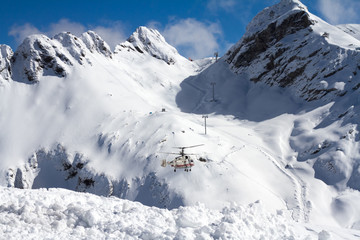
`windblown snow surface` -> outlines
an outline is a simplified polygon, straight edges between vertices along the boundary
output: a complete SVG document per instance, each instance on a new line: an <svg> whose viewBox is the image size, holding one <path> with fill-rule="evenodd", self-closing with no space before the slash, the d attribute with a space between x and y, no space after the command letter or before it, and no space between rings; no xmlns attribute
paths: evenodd
<svg viewBox="0 0 360 240"><path fill-rule="evenodd" d="M18 189L0 188L1 197L0 204L0 229L2 239L301 239L350 239L356 236L354 231L332 228L329 232L318 226L301 226L288 218L285 211L279 211L270 214L261 203L257 202L244 206L240 206L235 203L221 209L216 210L207 208L204 204L199 203L192 206L182 207L171 210L145 206L140 203L112 197L101 197L90 194L76 193L61 189L20 190Z"/></svg>
<svg viewBox="0 0 360 240"><path fill-rule="evenodd" d="M250 23L246 35L225 56L216 62L212 59L190 61L178 54L177 50L168 44L158 31L141 27L125 42L118 45L113 52L97 33L90 31L78 37L68 33L60 33L52 38L42 35L29 36L15 52L5 45L0 45L0 231L2 239L28 239L88 239L360 239L360 197L358 95L360 70L358 46L358 39L310 14L298 0L283 0L278 4L264 10ZM257 40L256 35L270 24L274 27L296 22L287 20L293 15L310 17L288 31L280 31L279 36L284 36L284 41L264 49L265 60L258 58L248 66L242 67L241 60L232 62L228 57L246 53ZM163 153L179 151L173 147L204 145L185 151L208 160L196 163L190 172L160 167L162 159L170 160L175 156ZM272 73L279 74L282 70L297 78L291 86L285 86L260 79ZM286 55L281 61L268 64L268 59L279 57L282 53ZM205 134L203 115L207 115L207 134ZM301 76L297 68L308 70ZM314 76L312 80L300 81L308 76ZM291 58L287 65L280 62ZM310 54L309 59L300 54ZM304 38L306 42L294 40ZM308 86L316 88L307 91Z"/></svg>

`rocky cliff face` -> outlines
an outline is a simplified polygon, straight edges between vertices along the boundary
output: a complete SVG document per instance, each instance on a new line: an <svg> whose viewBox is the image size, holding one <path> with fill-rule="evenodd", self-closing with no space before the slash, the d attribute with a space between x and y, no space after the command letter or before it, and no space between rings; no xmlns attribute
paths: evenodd
<svg viewBox="0 0 360 240"><path fill-rule="evenodd" d="M291 88L295 95L310 101L326 98L333 99L337 96L343 96L358 86L354 79L359 78L360 63L360 51L356 48L360 46L360 41L350 36L343 37L344 33L336 27L330 25L308 12L306 7L298 0L283 0L278 4L259 13L247 27L247 31L241 40L228 51L223 59L230 64L233 71L237 73L246 73L252 82L264 82L270 85Z"/></svg>
<svg viewBox="0 0 360 240"><path fill-rule="evenodd" d="M11 65L10 61L12 56L13 56L13 52L11 48L9 46L5 45L0 45L0 81L3 80L9 80L11 76L12 71L11 69Z"/></svg>
<svg viewBox="0 0 360 240"><path fill-rule="evenodd" d="M112 53L109 47L103 39L94 32L90 31L85 33L79 38L70 33L62 33L58 34L51 39L44 35L33 35L26 38L16 51L12 59L13 79L17 81L32 82L37 82L42 75L54 75L60 77L65 77L70 71L71 67L75 64L91 64L90 55L96 53L104 56L110 58L112 57Z"/></svg>
<svg viewBox="0 0 360 240"><path fill-rule="evenodd" d="M22 189L55 188L63 188L81 192L87 192L102 196L112 196L139 201L150 206L173 208L183 205L181 198L174 193L169 191L168 184L158 178L154 172L152 172L145 176L132 179L114 179L107 175L94 171L88 164L91 160L87 159L83 154L78 153L70 154L64 146L58 144L49 150L42 148L35 152L28 160L25 164L16 168L10 168L7 173L7 177L8 187L14 187ZM41 169L47 169L43 172Z"/></svg>
<svg viewBox="0 0 360 240"><path fill-rule="evenodd" d="M97 54L110 59L113 59L113 53L107 43L98 35L92 31L88 31L77 37L70 33L60 33L52 38L40 34L27 37L19 47L14 54L9 46L1 45L0 65L1 77L7 80L11 78L16 81L31 83L38 82L41 76L51 75L59 77L64 77L68 75L75 64L82 65L87 64L92 66L92 55ZM178 54L177 50L166 42L163 36L157 30L149 29L145 27L139 27L129 38L127 41L116 46L114 53L120 56L123 55L127 57L132 54L145 55L150 56L163 61L170 65L187 60Z"/></svg>

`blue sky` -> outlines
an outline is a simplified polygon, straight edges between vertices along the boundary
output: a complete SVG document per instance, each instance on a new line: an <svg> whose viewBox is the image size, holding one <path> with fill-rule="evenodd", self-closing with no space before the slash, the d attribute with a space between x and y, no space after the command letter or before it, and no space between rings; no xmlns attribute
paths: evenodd
<svg viewBox="0 0 360 240"><path fill-rule="evenodd" d="M36 33L42 33L51 37L62 31L69 31L76 35L80 35L81 33L90 29L95 31L107 41L112 48L117 44L127 39L138 26L146 26L158 29L165 37L169 43L176 47L183 56L187 57L198 58L212 55L216 50L222 55L230 46L238 41L244 33L246 26L257 13L266 7L277 3L281 0L156 0L105 0L101 1L93 0L64 0L60 1L46 0L28 1L8 0L1 0L2 10L0 16L0 44L10 45L14 51L26 36ZM360 0L301 0L311 12L333 24L348 23L360 23L360 14L355 11L360 9Z"/></svg>

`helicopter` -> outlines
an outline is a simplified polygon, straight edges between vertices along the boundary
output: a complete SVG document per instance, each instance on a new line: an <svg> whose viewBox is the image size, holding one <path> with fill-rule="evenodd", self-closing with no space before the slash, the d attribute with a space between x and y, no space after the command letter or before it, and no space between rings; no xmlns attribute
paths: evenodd
<svg viewBox="0 0 360 240"><path fill-rule="evenodd" d="M185 154L184 150L188 148L192 148L196 147L203 146L203 144L199 145L198 145L183 147L174 147L181 150L180 151L179 153L168 153L164 152L162 153L171 154L175 154L180 156L175 157L174 160L170 161L162 160L161 166L165 168L168 164L169 165L174 168L174 172L176 172L177 169L184 169L184 171L189 172L194 165L194 159L190 156L193 155L197 155L195 154ZM200 157L198 160L202 162L206 162L206 159Z"/></svg>

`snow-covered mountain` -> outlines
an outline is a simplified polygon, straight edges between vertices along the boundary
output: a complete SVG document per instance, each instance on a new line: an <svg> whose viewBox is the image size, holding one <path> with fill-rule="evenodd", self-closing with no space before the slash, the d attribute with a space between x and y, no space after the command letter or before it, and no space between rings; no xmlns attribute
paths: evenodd
<svg viewBox="0 0 360 240"><path fill-rule="evenodd" d="M325 98L331 100L336 96L350 94L352 89L358 85L354 80L359 72L360 53L358 49L360 41L349 34L345 34L335 26L330 25L307 11L306 7L298 1L281 1L281 3L273 7L266 9L257 15L249 25L246 33L239 42L230 49L225 58L235 72L246 73L252 82L264 82L270 85L290 88L295 96L299 96L309 101Z"/></svg>
<svg viewBox="0 0 360 240"><path fill-rule="evenodd" d="M90 31L78 37L70 33L61 33L52 38L42 35L29 35L14 53L8 46L0 45L0 186L21 188L62 188L137 201L145 205L182 211L182 206L189 206L187 211L218 215L219 222L210 222L206 226L192 220L173 223L171 229L197 225L184 237L199 236L225 236L227 227L220 222L240 223L235 216L243 214L241 208L231 208L231 201L244 206L260 201L263 208L277 219L288 218L289 226L298 222L302 227L301 234L325 238L329 236L355 238L360 235L360 192L358 118L359 110L360 40L336 26L332 26L308 12L307 8L298 0L283 0L277 4L262 11L249 24L245 35L217 63L212 59L190 61L179 54L156 30L140 27L125 42L118 45L113 53L97 33ZM161 159L174 157L162 152L173 152L175 147L196 145L205 144L187 151L208 160L204 164L198 161L190 173L160 167ZM78 215L80 206L60 206L56 209L49 205L43 207L69 214L76 213L88 227L98 225L94 231L102 231L92 213L88 217ZM9 202L21 195L21 191L14 191L7 201L1 202L2 212L28 218L21 206L10 206ZM163 214L172 219L181 219L185 216L154 208L152 214ZM83 201L109 201L110 205L120 203L113 199L93 197ZM161 237L176 237L174 230L168 230ZM204 134L204 114L208 115L207 134ZM47 197L47 192L25 192L31 194ZM255 213L248 214L246 218L261 217L254 209ZM55 226L77 227L57 221ZM204 204L204 208L194 207L198 202ZM71 194L58 191L59 197ZM141 236L124 231L131 236ZM298 236L295 229L292 236Z"/></svg>
<svg viewBox="0 0 360 240"><path fill-rule="evenodd" d="M266 150L290 173L300 176L300 184L308 202L305 202L301 211L308 211L313 217L313 206L325 204L331 206L330 212L336 215L335 220L346 219L344 212L349 212L358 205L348 202L348 191L360 190L359 179L359 168L360 164L358 144L359 106L358 92L360 79L360 42L351 34L347 34L310 13L299 0L283 0L279 4L265 9L256 16L249 25L242 39L229 50L224 57L197 76L190 77L181 83L181 90L177 96L177 102L182 111L190 113L224 115L234 116L242 121L242 125L255 130L266 144ZM318 201L310 198L316 195L310 189L316 181L303 179L305 172L338 191L340 198ZM250 160L248 154L237 158ZM251 143L251 134L243 141ZM240 138L242 132L237 132L234 137ZM250 127L248 121L255 125Z"/></svg>
<svg viewBox="0 0 360 240"><path fill-rule="evenodd" d="M307 8L299 1L293 0L289 1L283 0L278 4L259 13L247 27L247 31L239 42L235 44L219 62L197 76L186 80L182 83L183 89L178 96L178 101L182 109L187 112L232 114L243 119L261 121L289 114L295 117L290 122L288 136L283 141L291 143L289 147L297 154L296 158L298 162L312 161L316 177L331 185L335 185L339 189L350 188L360 190L358 169L359 165L359 159L357 131L359 108L358 89L360 85L360 61L359 40L348 34L344 34L338 27L332 26L308 12ZM216 75L215 80L219 100L211 105L207 102L211 97L210 81L208 77ZM194 97L189 104L181 105L183 91L187 96L189 85ZM305 117L312 124L304 123L300 118ZM197 90L201 86L208 86L202 92ZM191 88L194 84L198 88Z"/></svg>
<svg viewBox="0 0 360 240"><path fill-rule="evenodd" d="M182 131L180 125L184 120L180 113L172 114L177 108L174 100L181 81L188 76L196 73L207 66L211 60L192 62L179 55L175 49L166 43L164 39L157 31L139 27L128 41L117 46L114 54L110 53L107 46L99 36L92 32L85 33L79 38L69 33L61 33L51 39L43 35L34 35L27 38L14 54L10 68L13 73L12 78L7 81L3 80L2 92L1 143L2 185L23 188L59 187L80 191L85 191L107 196L116 196L140 201L146 204L170 208L183 205L183 201L175 191L168 190L168 184L162 176L158 177L160 157L158 153L169 137L176 139L174 134ZM151 51L140 44L145 39ZM128 50L136 47L143 50ZM125 45L127 50L119 51ZM171 142L169 149L176 143ZM170 174L167 170L162 174ZM140 166L134 169L134 164Z"/></svg>
<svg viewBox="0 0 360 240"><path fill-rule="evenodd" d="M128 39L127 41L115 47L115 54L123 54L128 55L127 51L128 52L135 51L142 54L147 54L151 56L164 61L168 64L175 64L176 60L184 60L184 58L178 54L177 50L166 42L164 38L157 30L153 29L149 29L145 27L139 27Z"/></svg>
<svg viewBox="0 0 360 240"><path fill-rule="evenodd" d="M92 64L90 60L87 56L91 53L97 53L105 56L111 58L112 54L110 48L104 40L98 35L92 31L88 31L79 38L69 33L60 33L51 39L44 35L34 35L27 37L19 47L12 58L13 77L15 81L34 82L39 81L40 78L45 75L54 75L60 77L64 77L69 74L70 71L75 62L81 65L86 63L91 65Z"/></svg>

